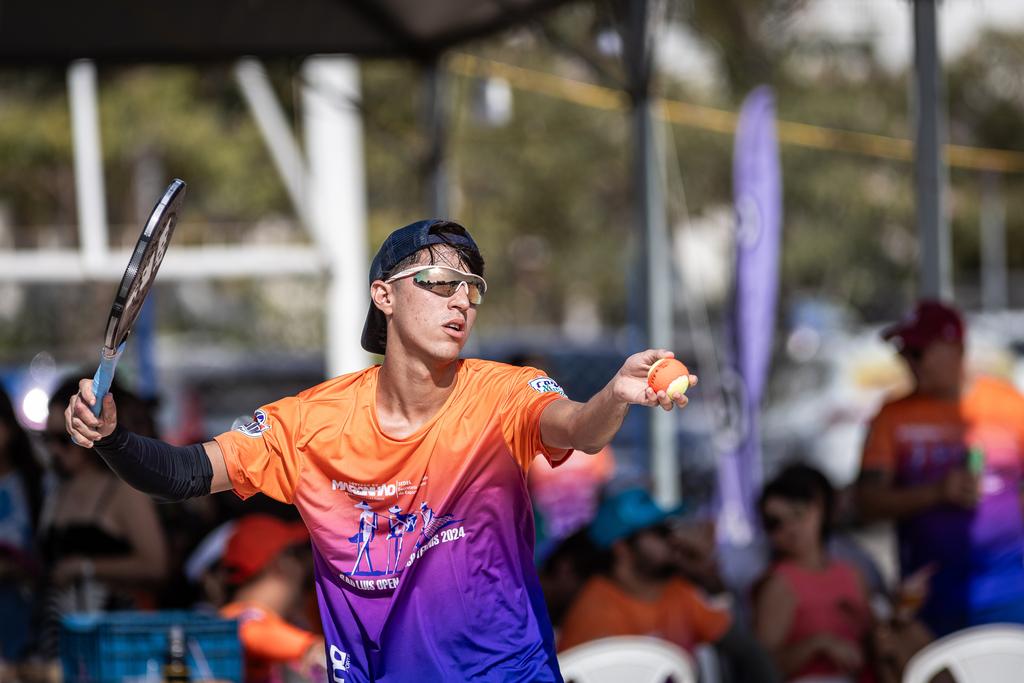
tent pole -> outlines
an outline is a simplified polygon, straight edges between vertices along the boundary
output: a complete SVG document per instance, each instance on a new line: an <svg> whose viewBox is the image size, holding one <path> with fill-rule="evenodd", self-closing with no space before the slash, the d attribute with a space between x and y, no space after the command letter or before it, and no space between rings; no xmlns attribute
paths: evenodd
<svg viewBox="0 0 1024 683"><path fill-rule="evenodd" d="M96 65L90 60L79 60L72 63L68 70L68 84L71 115L74 157L74 167L80 248L86 272L91 273L99 269L108 252L108 228L98 106Z"/></svg>
<svg viewBox="0 0 1024 683"><path fill-rule="evenodd" d="M446 106L448 91L448 80L445 71L441 68L440 57L435 57L424 66L423 74L424 105L422 111L422 125L427 137L427 151L423 163L421 174L424 191L424 205L431 217L448 217L450 210L448 195L448 171L447 166L448 112Z"/></svg>
<svg viewBox="0 0 1024 683"><path fill-rule="evenodd" d="M652 62L651 1L635 0L628 4L625 46L629 87L633 102L632 121L634 139L633 188L636 222L643 235L647 343L650 348L674 348L673 321L672 280L665 199L663 188L665 161L656 140L654 115L655 105L651 93L653 69ZM675 507L680 501L680 485L675 432L676 415L659 410L649 410L649 455L654 498L664 507Z"/></svg>
<svg viewBox="0 0 1024 683"><path fill-rule="evenodd" d="M311 227L328 263L325 342L328 377L354 371L367 366L369 358L360 346L359 340L369 301L367 282L367 218L362 120L358 104L361 93L359 66L354 58L342 56L312 56L302 66L305 85L303 92L306 145L309 172L307 188Z"/></svg>
<svg viewBox="0 0 1024 683"><path fill-rule="evenodd" d="M941 79L941 67L938 57L936 17L937 0L913 0L915 47L915 92L916 138L915 153L917 224L919 241L920 297L949 299L953 296L951 254L951 233L945 205L945 190L947 183L947 169L941 151L947 138Z"/></svg>

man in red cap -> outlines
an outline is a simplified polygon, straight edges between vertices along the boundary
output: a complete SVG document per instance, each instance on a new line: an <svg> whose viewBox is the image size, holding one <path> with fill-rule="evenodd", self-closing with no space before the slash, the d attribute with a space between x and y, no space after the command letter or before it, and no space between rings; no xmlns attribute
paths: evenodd
<svg viewBox="0 0 1024 683"><path fill-rule="evenodd" d="M239 620L239 634L245 655L245 682L256 683L272 680L273 667L280 665L292 665L301 668L322 664L324 657L324 642L321 636L293 625L282 617L299 607L309 568L303 558L308 554L309 534L302 523L288 523L267 515L253 514L239 519L228 542L222 562L226 581L233 594L231 601L220 610L223 616Z"/></svg>
<svg viewBox="0 0 1024 683"><path fill-rule="evenodd" d="M921 301L908 318L883 330L882 337L894 344L911 372L914 388L908 396L886 403L872 422L862 457L862 473L858 488L862 511L869 517L895 520L898 526L901 575L906 577L917 572L934 572L919 615L937 637L971 625L998 622L1024 623L1024 532L1020 498L1024 452L1024 397L1005 381L982 377L966 380L964 364L964 324L957 310L939 301Z"/></svg>

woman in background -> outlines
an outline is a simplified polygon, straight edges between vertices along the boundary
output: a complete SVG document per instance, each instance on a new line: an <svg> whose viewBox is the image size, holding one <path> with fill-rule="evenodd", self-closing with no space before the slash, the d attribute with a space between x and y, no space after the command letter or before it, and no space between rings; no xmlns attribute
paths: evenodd
<svg viewBox="0 0 1024 683"><path fill-rule="evenodd" d="M33 641L31 625L34 612L35 577L39 574L38 550L35 542L43 500L43 469L36 457L26 432L17 420L10 397L0 388L0 615L0 662L16 662L24 658L26 648Z"/></svg>
<svg viewBox="0 0 1024 683"><path fill-rule="evenodd" d="M872 626L868 592L862 579L853 566L830 556L826 548L835 493L827 479L819 471L804 465L793 465L785 469L765 487L760 502L762 521L774 555L774 562L755 594L756 634L774 658L787 681L813 680L839 683L872 680L866 665L866 647Z"/></svg>
<svg viewBox="0 0 1024 683"><path fill-rule="evenodd" d="M41 546L50 571L43 637L43 653L55 657L60 614L153 606L152 593L166 577L168 570L167 540L158 518L154 500L118 479L95 452L72 443L64 428L64 408L72 395L77 392L77 383L64 382L52 396L45 437L60 482L42 529ZM125 406L125 416L131 414L132 397L124 391L117 391L118 407Z"/></svg>

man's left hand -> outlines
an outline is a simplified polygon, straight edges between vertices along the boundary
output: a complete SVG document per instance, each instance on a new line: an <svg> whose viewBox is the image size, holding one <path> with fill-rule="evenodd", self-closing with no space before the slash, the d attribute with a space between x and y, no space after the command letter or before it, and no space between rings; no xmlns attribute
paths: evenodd
<svg viewBox="0 0 1024 683"><path fill-rule="evenodd" d="M629 357L614 378L612 387L615 396L626 403L642 405L650 407L659 406L667 411L675 407L681 408L687 405L689 399L683 394L679 393L669 396L663 391L655 392L647 383L648 372L653 364L661 358L674 358L673 352L662 349L649 349ZM697 376L690 374L688 383L691 388L697 384L698 380Z"/></svg>

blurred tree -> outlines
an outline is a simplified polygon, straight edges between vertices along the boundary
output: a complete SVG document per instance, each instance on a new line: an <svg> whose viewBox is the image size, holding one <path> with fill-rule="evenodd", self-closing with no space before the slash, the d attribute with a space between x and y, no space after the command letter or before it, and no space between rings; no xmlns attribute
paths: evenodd
<svg viewBox="0 0 1024 683"><path fill-rule="evenodd" d="M478 117L481 80L452 75L449 82L451 123L449 146L452 215L470 225L486 250L492 293L480 316L484 336L529 335L564 324L571 312L592 305L606 330L617 330L627 318L629 273L636 247L630 196L631 131L627 112L591 109L539 93L512 91L510 118L500 121ZM123 243L137 228L136 174L142 159L157 159L166 176L179 175L191 183L188 212L175 243L224 242L261 235L263 239L302 240L284 190L227 65L100 68L101 118L112 240ZM666 4L657 26L662 39L682 25L713 58L712 72L720 75L710 88L662 73L654 88L665 96L735 111L751 87L765 81L775 88L780 119L911 138L907 74L886 72L868 45L810 40L795 33L792 20L805 0L686 2ZM841 302L868 320L893 317L903 309L917 288L912 164L859 155L783 146L785 204L782 301L806 294ZM67 95L63 70L0 70L0 221L17 247L75 244L75 205ZM371 242L376 245L390 229L424 216L420 170L429 146L418 126L422 100L419 65L368 60L363 66L363 107ZM209 338L239 344L314 349L321 343L321 281L298 279L285 284L235 282L171 287L161 306L164 329L205 330ZM571 4L537 25L467 47L476 55L619 89L626 83L615 32L621 28L621 2ZM949 67L950 130L953 142L1024 150L1023 36L994 31ZM675 224L731 206L732 136L676 126L667 132L671 218ZM81 324L86 311L103 310L110 296L109 283L90 287L32 287L23 306L0 324L0 349L8 357L56 339L91 350L98 336L97 323ZM967 284L977 278L979 173L951 172L956 283ZM1024 193L1020 174L1003 178L1011 267L1024 268ZM297 123L298 62L267 64L278 95Z"/></svg>
<svg viewBox="0 0 1024 683"><path fill-rule="evenodd" d="M981 34L974 49L967 52L948 71L951 141L958 144L1017 150L1024 150L1024 84L1020 77L1024 67L1024 35L994 30ZM979 172L956 171L950 175L954 191L952 197L954 249L959 279L971 301L978 301L976 290L980 277L980 223L982 187L985 181ZM1024 208L1024 176L1014 174L1001 177L997 185L1005 205L1007 245L1005 252L1009 269L1018 273L1024 272ZM1020 289L1011 281L1010 302L1020 307L1024 302L1012 295Z"/></svg>

